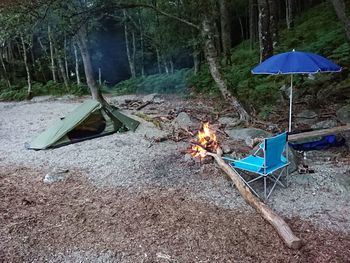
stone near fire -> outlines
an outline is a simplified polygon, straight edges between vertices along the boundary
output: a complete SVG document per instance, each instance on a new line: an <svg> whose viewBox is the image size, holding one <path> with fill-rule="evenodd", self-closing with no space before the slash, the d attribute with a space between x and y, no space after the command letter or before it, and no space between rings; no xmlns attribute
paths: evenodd
<svg viewBox="0 0 350 263"><path fill-rule="evenodd" d="M149 94L143 97L142 100L144 103L149 102L153 102L157 95L158 97L158 94L156 93L151 93L153 94Z"/></svg>
<svg viewBox="0 0 350 263"><path fill-rule="evenodd" d="M311 126L312 129L323 129L332 128L337 126L337 122L336 120L328 119L330 120L325 120L317 123Z"/></svg>
<svg viewBox="0 0 350 263"><path fill-rule="evenodd" d="M336 113L338 119L343 123L350 123L350 105L346 105L346 106L341 107Z"/></svg>
<svg viewBox="0 0 350 263"><path fill-rule="evenodd" d="M237 141L243 141L247 144L245 145L251 146L251 141L256 138L265 138L271 136L271 134L263 130L255 128L236 128L234 129L226 129L225 132L229 135L230 139Z"/></svg>
<svg viewBox="0 0 350 263"><path fill-rule="evenodd" d="M232 152L232 150L230 146L224 144L224 145L221 146L221 148L224 154L228 154Z"/></svg>
<svg viewBox="0 0 350 263"><path fill-rule="evenodd" d="M318 119L317 117L318 117L317 113L311 110L303 110L303 111L296 115L295 121L298 123L303 124L312 125L316 123Z"/></svg>
<svg viewBox="0 0 350 263"><path fill-rule="evenodd" d="M238 119L239 118L227 117L221 117L218 119L218 123L222 125L225 125L229 127L229 126L233 126L237 123Z"/></svg>
<svg viewBox="0 0 350 263"><path fill-rule="evenodd" d="M177 126L184 129L188 129L196 125L194 123L190 118L189 115L185 112L180 112L176 118L175 118L173 122L174 126Z"/></svg>

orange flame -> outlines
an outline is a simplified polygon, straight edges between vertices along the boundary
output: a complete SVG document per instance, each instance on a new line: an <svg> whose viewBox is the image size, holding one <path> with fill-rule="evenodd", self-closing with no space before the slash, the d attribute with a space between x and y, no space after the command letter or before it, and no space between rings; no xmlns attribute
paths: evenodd
<svg viewBox="0 0 350 263"><path fill-rule="evenodd" d="M192 156L195 157L203 158L207 155L207 151L215 151L218 146L216 135L214 131L209 128L209 122L204 122L198 133L198 145L193 145L192 148Z"/></svg>

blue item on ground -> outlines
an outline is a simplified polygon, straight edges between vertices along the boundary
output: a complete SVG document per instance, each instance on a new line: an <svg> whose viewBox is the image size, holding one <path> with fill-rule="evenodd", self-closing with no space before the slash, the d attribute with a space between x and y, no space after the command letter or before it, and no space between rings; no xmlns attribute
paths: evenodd
<svg viewBox="0 0 350 263"><path fill-rule="evenodd" d="M345 143L345 139L342 137L337 138L337 136L333 135L327 135L318 140L310 142L300 143L289 143L289 144L293 149L301 151L321 150L323 150L327 149L331 147L336 147L343 146Z"/></svg>

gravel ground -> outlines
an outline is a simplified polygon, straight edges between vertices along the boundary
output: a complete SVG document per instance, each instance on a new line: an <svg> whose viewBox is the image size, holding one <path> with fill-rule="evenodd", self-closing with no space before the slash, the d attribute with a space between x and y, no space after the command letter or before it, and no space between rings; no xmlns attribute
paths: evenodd
<svg viewBox="0 0 350 263"><path fill-rule="evenodd" d="M190 161L186 161L181 151L187 147L187 143L175 143L171 141L151 144L145 137L158 137L163 133L152 124L141 120L141 124L135 132L122 133L70 145L56 149L41 151L25 150L24 144L43 130L53 121L71 111L80 102L65 100L48 100L43 99L35 102L5 103L0 103L0 143L3 147L0 152L0 162L4 165L32 167L46 173L56 167L72 170L84 171L89 180L100 187L122 187L130 191L138 191L148 187L162 187L186 190L190 197L197 200L204 200L208 203L225 208L243 208L249 211L253 210L246 205L236 190L232 189L231 184L213 164L200 165ZM278 212L287 217L299 217L310 220L320 226L346 232L350 232L350 222L347 217L350 213L350 197L349 193L350 185L350 167L348 159L338 163L324 162L320 159L311 163L317 173L303 175L293 174L290 179L291 185L287 189L277 188L269 201L269 205ZM114 100L123 100L127 97L119 97Z"/></svg>

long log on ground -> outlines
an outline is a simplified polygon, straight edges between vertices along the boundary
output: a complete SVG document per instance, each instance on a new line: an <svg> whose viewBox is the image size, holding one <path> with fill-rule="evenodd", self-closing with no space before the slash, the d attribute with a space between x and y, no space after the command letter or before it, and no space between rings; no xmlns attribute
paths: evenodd
<svg viewBox="0 0 350 263"><path fill-rule="evenodd" d="M350 124L347 124L347 125L335 127L334 128L324 129L307 132L303 132L301 133L288 135L288 141L297 141L297 140L309 138L321 136L348 131L350 130Z"/></svg>
<svg viewBox="0 0 350 263"><path fill-rule="evenodd" d="M236 187L247 203L263 216L263 218L269 222L273 226L277 232L287 246L292 249L298 249L301 247L302 243L301 239L294 235L292 231L288 225L284 220L265 204L258 199L250 190L240 178L238 174L222 159L222 150L219 148L216 154L208 152L207 155L213 156L220 167L231 179Z"/></svg>

